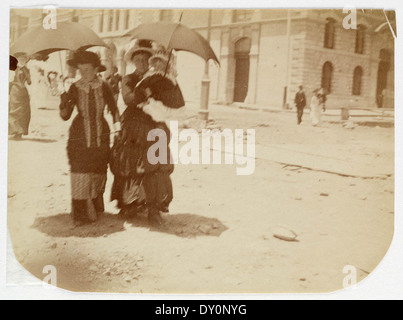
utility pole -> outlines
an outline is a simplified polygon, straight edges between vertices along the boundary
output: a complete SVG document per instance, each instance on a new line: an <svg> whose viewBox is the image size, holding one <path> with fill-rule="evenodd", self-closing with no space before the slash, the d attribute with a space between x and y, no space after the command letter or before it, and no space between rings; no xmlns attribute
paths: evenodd
<svg viewBox="0 0 403 320"><path fill-rule="evenodd" d="M287 9L287 36L286 34L287 39L287 43L286 64L286 68L284 94L283 106L284 110L289 108L288 102L289 89L290 69L291 69L290 62L291 38L291 13L290 9Z"/></svg>
<svg viewBox="0 0 403 320"><path fill-rule="evenodd" d="M211 83L209 75L209 61L206 61L204 75L202 80L201 93L200 106L199 115L199 119L207 121L209 117L209 110L208 112L209 101L210 83ZM211 33L212 11L210 8L208 16L208 21L207 40L210 44L211 34Z"/></svg>

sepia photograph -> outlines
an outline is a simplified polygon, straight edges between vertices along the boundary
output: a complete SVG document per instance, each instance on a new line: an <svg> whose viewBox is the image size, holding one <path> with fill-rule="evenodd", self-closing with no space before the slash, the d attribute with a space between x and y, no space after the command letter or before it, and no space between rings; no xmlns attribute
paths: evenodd
<svg viewBox="0 0 403 320"><path fill-rule="evenodd" d="M338 292L358 285L374 272L389 250L395 233L395 42L398 31L395 9L383 9L381 2L379 8L181 9L19 7L9 8L9 59L7 211L8 245L6 282L12 286L25 285L21 270L42 282L70 292L149 294L318 294Z"/></svg>

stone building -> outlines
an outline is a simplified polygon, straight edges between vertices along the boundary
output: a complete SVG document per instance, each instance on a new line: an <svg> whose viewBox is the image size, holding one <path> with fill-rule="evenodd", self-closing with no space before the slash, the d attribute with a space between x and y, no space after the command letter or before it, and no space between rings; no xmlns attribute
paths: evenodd
<svg viewBox="0 0 403 320"><path fill-rule="evenodd" d="M130 37L124 36L127 32L141 23L157 21L169 21L180 22L193 28L207 38L220 61L220 67L213 62L209 62L210 96L211 101L228 104L239 103L279 108L293 105L293 99L299 85L304 85L309 100L314 89L324 87L328 92L328 108L339 108L348 106L361 108L394 107L394 41L395 23L394 12L385 12L381 10L357 10L357 29L346 29L342 23L348 15L341 10L276 9L242 10L217 9L211 10L143 10L138 9L72 10L58 10L58 20L73 20L84 24L96 31L110 47L93 49L98 52L109 69L116 65L122 75L133 71L133 66L127 64L123 57L131 44ZM202 59L189 53L179 52L178 57L179 82L187 100L199 100L201 91L201 81L204 75L205 64ZM20 10L11 11L11 42L29 26L41 22L43 15L42 10ZM387 15L390 25L386 21Z"/></svg>

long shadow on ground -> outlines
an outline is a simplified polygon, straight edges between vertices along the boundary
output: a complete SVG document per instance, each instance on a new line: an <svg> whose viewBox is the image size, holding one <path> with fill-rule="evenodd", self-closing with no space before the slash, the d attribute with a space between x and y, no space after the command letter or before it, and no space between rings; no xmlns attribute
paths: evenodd
<svg viewBox="0 0 403 320"><path fill-rule="evenodd" d="M134 227L138 227L149 228L153 232L158 232L170 234L180 237L187 238L193 238L201 236L211 236L218 237L228 229L226 226L217 219L193 214L169 214L163 216L164 225L158 226L150 226L147 220L146 216L142 215L126 221Z"/></svg>
<svg viewBox="0 0 403 320"><path fill-rule="evenodd" d="M90 224L77 227L74 224L69 214L64 213L53 216L36 218L32 227L52 237L59 237L64 238L69 237L94 238L107 236L115 233L124 231L124 221L114 214L105 213L99 217L99 219L95 222Z"/></svg>
<svg viewBox="0 0 403 320"><path fill-rule="evenodd" d="M125 231L125 223L136 228L146 228L153 232L157 232L169 234L184 238L193 238L201 236L210 236L217 237L229 229L217 219L205 217L193 214L180 214L164 215L164 224L161 226L150 226L146 215L139 215L139 217L126 220L115 214L106 213L100 216L96 222L78 227L74 226L73 222L69 214L64 214L66 213L48 217L41 217L36 219L32 227L49 236L59 238L77 237L82 238L92 238L105 237L112 234Z"/></svg>

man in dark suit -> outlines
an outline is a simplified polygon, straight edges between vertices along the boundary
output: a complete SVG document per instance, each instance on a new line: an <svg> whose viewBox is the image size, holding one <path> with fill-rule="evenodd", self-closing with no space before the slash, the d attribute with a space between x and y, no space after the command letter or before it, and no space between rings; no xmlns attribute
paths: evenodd
<svg viewBox="0 0 403 320"><path fill-rule="evenodd" d="M303 86L299 86L299 90L296 94L295 99L295 103L297 110L298 125L300 125L302 121L302 117L303 115L304 109L306 106L306 98Z"/></svg>

